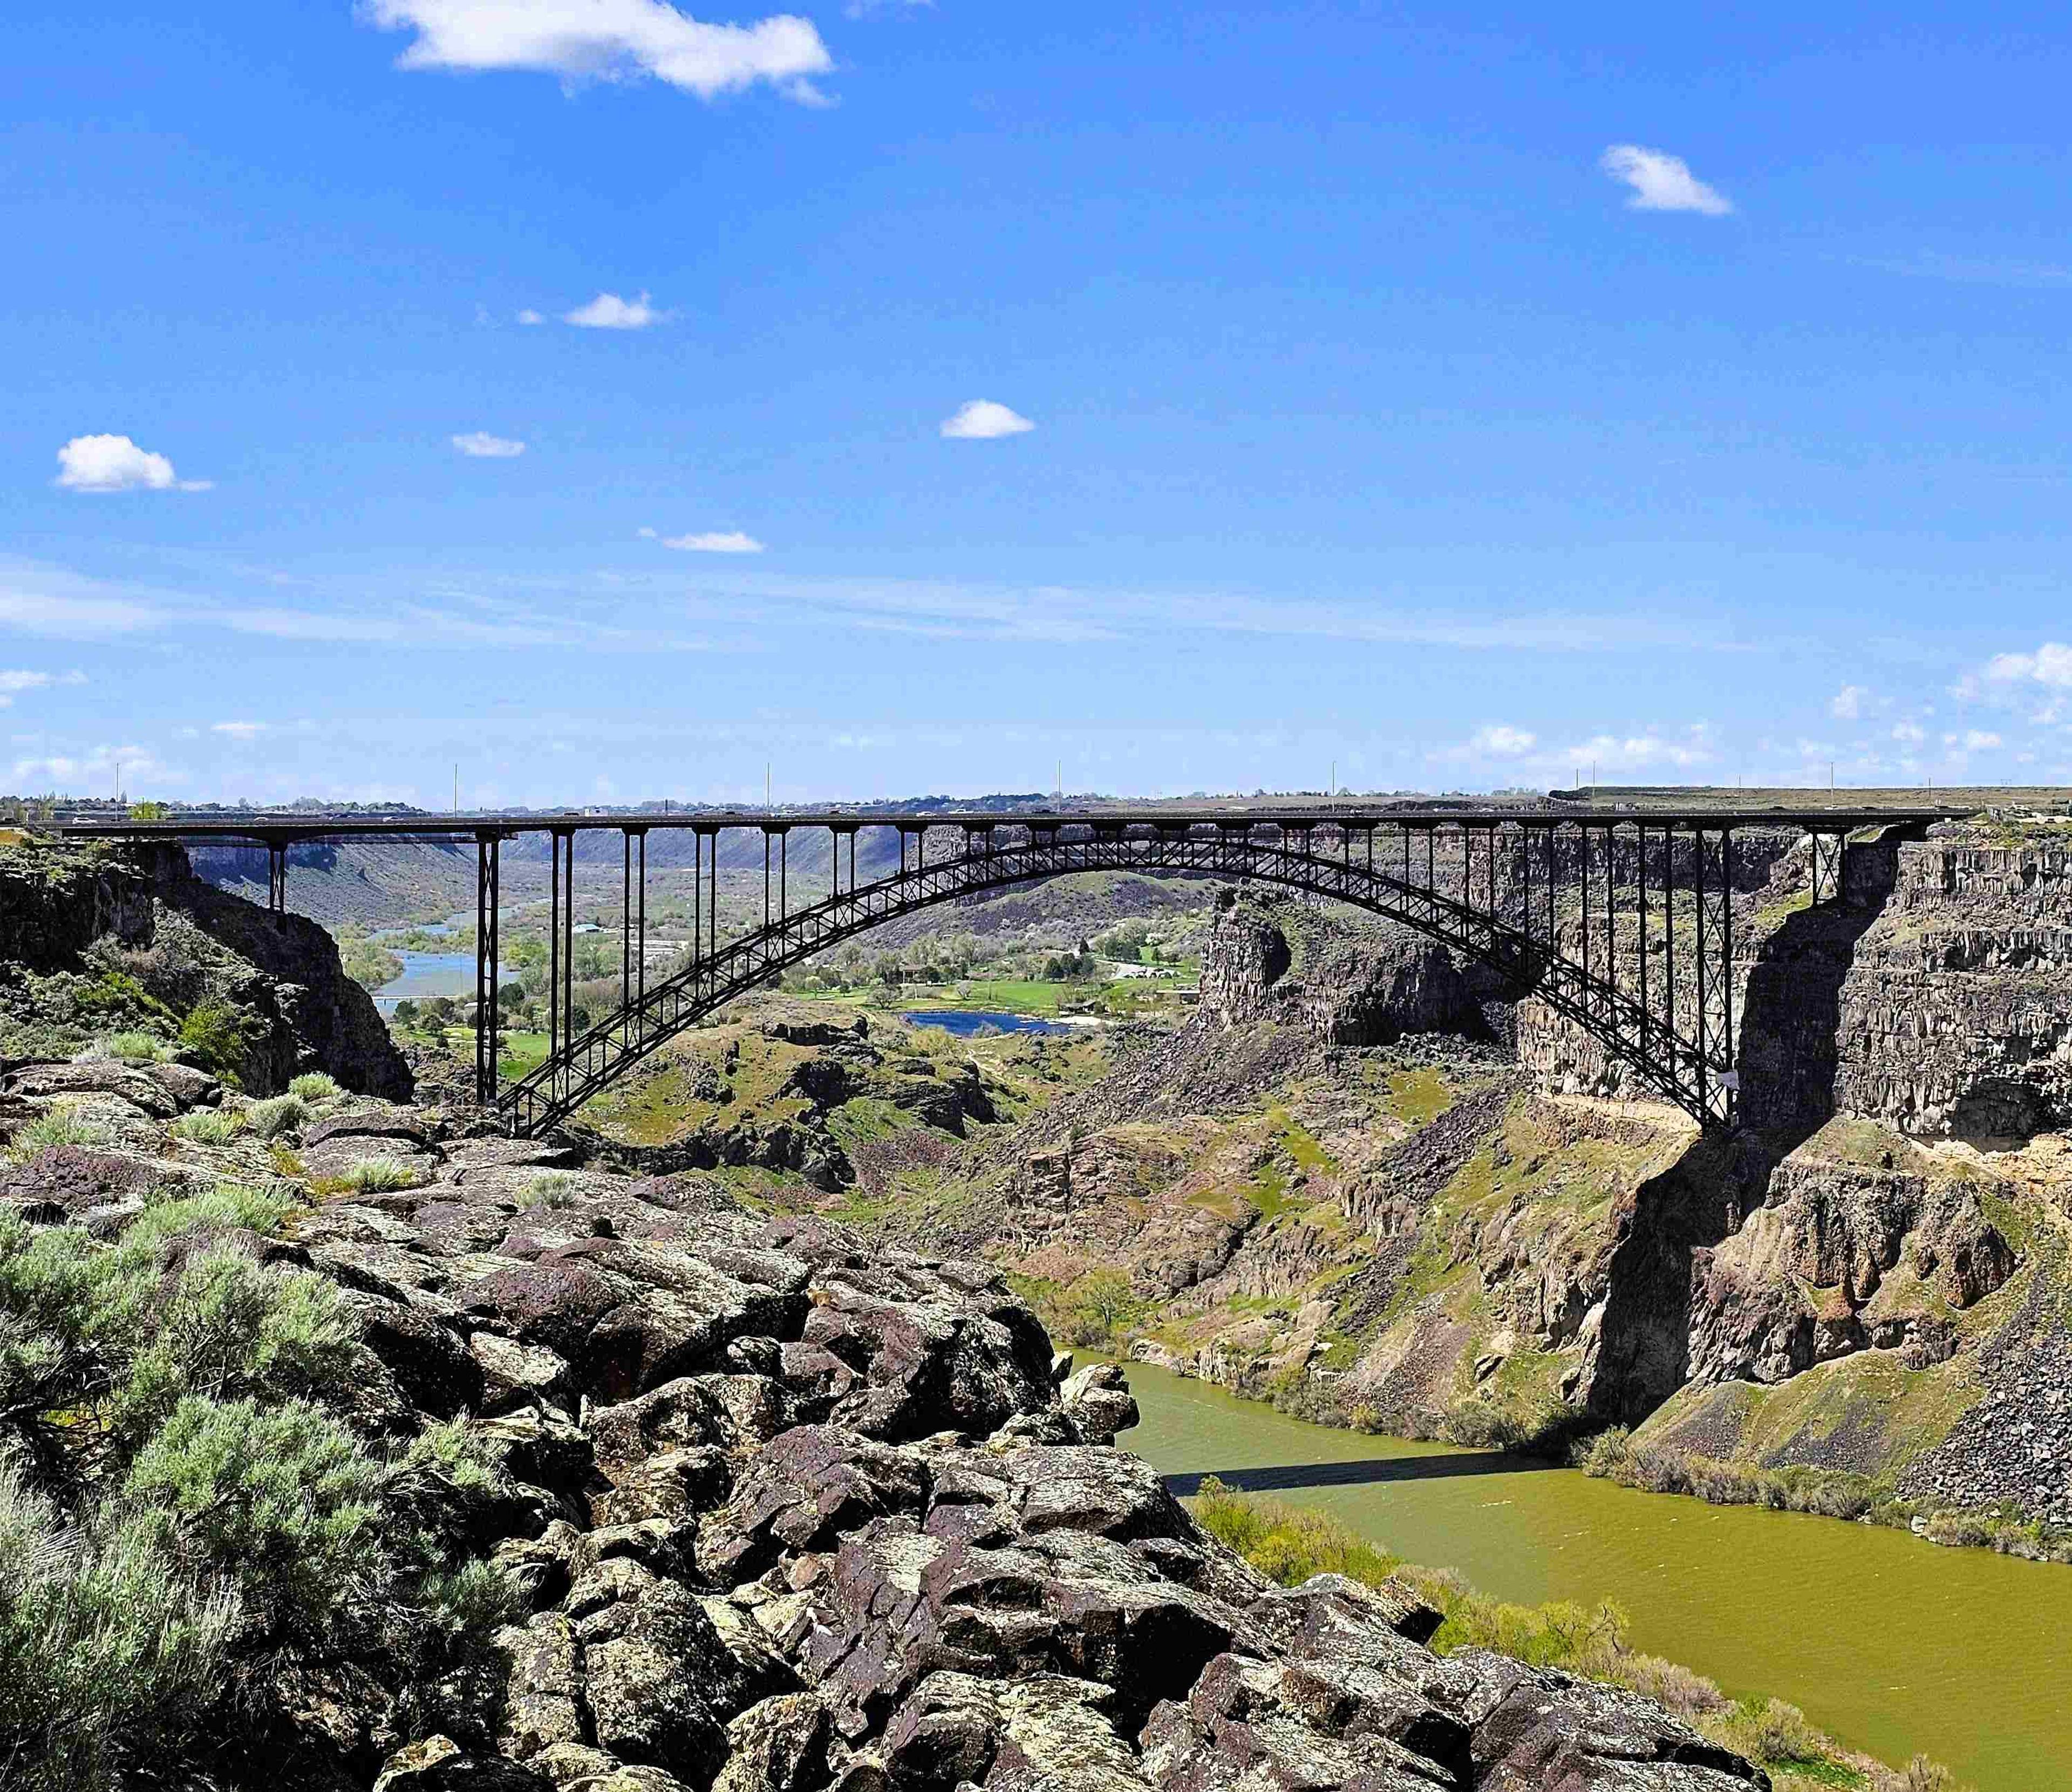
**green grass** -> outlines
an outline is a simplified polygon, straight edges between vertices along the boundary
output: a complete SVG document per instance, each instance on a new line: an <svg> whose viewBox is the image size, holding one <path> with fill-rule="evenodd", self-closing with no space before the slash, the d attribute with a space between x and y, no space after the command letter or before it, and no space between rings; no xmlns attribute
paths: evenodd
<svg viewBox="0 0 2072 1792"><path fill-rule="evenodd" d="M291 1093L255 1103L248 1112L249 1122L261 1138L273 1140L302 1125L310 1117L307 1103Z"/></svg>
<svg viewBox="0 0 2072 1792"><path fill-rule="evenodd" d="M1775 928L1794 914L1809 910L1812 905L1812 892L1810 886L1796 892L1782 901L1759 910L1757 918L1758 931L1767 931Z"/></svg>
<svg viewBox="0 0 2072 1792"><path fill-rule="evenodd" d="M375 1194L405 1191L417 1186L418 1176L415 1169L393 1158L378 1157L357 1161L336 1177L322 1179L313 1185L317 1192L327 1194Z"/></svg>
<svg viewBox="0 0 2072 1792"><path fill-rule="evenodd" d="M998 1011L1040 1018L1054 1017L1059 1012L1061 997L1087 990L1087 986L1032 979L993 979L942 985L906 985L895 993L887 990L875 999L902 1008Z"/></svg>
<svg viewBox="0 0 2072 1792"><path fill-rule="evenodd" d="M1262 1221L1270 1222L1299 1204L1290 1197L1287 1179L1277 1163L1269 1162L1261 1166L1240 1189L1239 1193L1260 1215Z"/></svg>
<svg viewBox="0 0 2072 1792"><path fill-rule="evenodd" d="M101 1122L81 1113L76 1103L64 1103L49 1108L15 1130L8 1152L15 1163L25 1162L51 1146L92 1147L110 1143L110 1133Z"/></svg>
<svg viewBox="0 0 2072 1792"><path fill-rule="evenodd" d="M1269 1105L1268 1116L1280 1143L1299 1169L1313 1176L1336 1173L1338 1163L1317 1138L1291 1116L1285 1108L1277 1104Z"/></svg>
<svg viewBox="0 0 2072 1792"><path fill-rule="evenodd" d="M234 1110L198 1109L175 1122L170 1130L174 1135L190 1142L208 1146L229 1145L245 1128L245 1115Z"/></svg>
<svg viewBox="0 0 2072 1792"><path fill-rule="evenodd" d="M1452 1104L1454 1093L1441 1072L1434 1068L1400 1069L1389 1073L1388 1109L1394 1116L1416 1126L1426 1126L1442 1114Z"/></svg>

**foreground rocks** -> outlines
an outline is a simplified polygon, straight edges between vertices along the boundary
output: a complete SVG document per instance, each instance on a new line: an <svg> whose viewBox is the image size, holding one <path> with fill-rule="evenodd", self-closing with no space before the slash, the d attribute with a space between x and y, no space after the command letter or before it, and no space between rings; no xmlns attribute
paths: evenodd
<svg viewBox="0 0 2072 1792"><path fill-rule="evenodd" d="M380 1665L308 1668L300 1698L278 1696L278 1753L249 1782L401 1792L566 1788L587 1792L950 1792L960 1786L1209 1792L1237 1787L1735 1792L1767 1780L1646 1701L1477 1651L1441 1659L1424 1646L1439 1618L1410 1592L1322 1577L1292 1591L1271 1584L1201 1531L1148 1466L1107 1441L1136 1415L1120 1371L1072 1368L993 1270L974 1262L877 1249L823 1220L753 1215L700 1176L639 1179L570 1168L556 1149L475 1138L365 1104L306 1127L309 1153L375 1144L425 1179L411 1189L322 1201L291 1224L291 1239L249 1246L331 1278L358 1311L366 1351L356 1422L399 1441L457 1416L494 1446L508 1478L470 1509L479 1546L521 1590L521 1608L496 1638L494 1695L441 1734L411 1737L405 1688L383 1684ZM32 1225L80 1219L119 1236L138 1189L175 1167L140 1150L53 1146L18 1166L0 1195ZM216 1087L167 1076L133 1094L235 1102Z"/></svg>

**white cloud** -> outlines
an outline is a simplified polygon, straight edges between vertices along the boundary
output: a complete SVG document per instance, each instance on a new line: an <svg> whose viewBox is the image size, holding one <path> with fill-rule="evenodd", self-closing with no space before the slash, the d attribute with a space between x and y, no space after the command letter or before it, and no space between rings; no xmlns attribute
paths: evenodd
<svg viewBox="0 0 2072 1792"><path fill-rule="evenodd" d="M763 543L741 531L713 531L662 538L664 547L683 551L729 554L755 554L765 551Z"/></svg>
<svg viewBox="0 0 2072 1792"><path fill-rule="evenodd" d="M631 302L610 293L600 293L594 300L563 315L563 322L579 327L620 330L639 330L664 319L667 314L651 306L648 293L643 292Z"/></svg>
<svg viewBox="0 0 2072 1792"><path fill-rule="evenodd" d="M1668 740L1653 734L1620 737L1602 733L1564 748L1552 756L1556 762L1588 769L1593 765L1600 775L1606 772L1638 770L1663 765L1686 768L1710 764L1716 756L1704 743L1704 729L1693 728L1687 741Z"/></svg>
<svg viewBox="0 0 2072 1792"><path fill-rule="evenodd" d="M1030 432L1037 426L1004 404L989 400L974 400L964 404L940 425L940 433L945 438L969 440L997 439Z"/></svg>
<svg viewBox="0 0 2072 1792"><path fill-rule="evenodd" d="M1498 724L1482 728L1470 739L1470 751L1498 757L1515 757L1528 752L1537 744L1535 734L1508 725Z"/></svg>
<svg viewBox="0 0 2072 1792"><path fill-rule="evenodd" d="M819 98L808 78L832 71L833 61L812 23L796 15L777 14L747 25L705 23L659 0L363 0L360 16L379 28L414 30L418 35L399 59L403 68L532 71L558 74L568 80L624 81L650 76L705 99L767 80L797 100Z"/></svg>
<svg viewBox="0 0 2072 1792"><path fill-rule="evenodd" d="M1902 722L1895 725L1892 731L1892 737L1897 741L1910 744L1918 744L1924 741L1926 736L1924 730L1914 723Z"/></svg>
<svg viewBox="0 0 2072 1792"><path fill-rule="evenodd" d="M179 480L167 457L142 449L127 435L100 434L74 437L57 451L60 471L55 483L62 489L98 493L141 490L197 491L209 490L211 482Z"/></svg>
<svg viewBox="0 0 2072 1792"><path fill-rule="evenodd" d="M546 321L544 314L536 310L529 307L520 310L516 314L516 322L522 326L537 326L544 324Z"/></svg>
<svg viewBox="0 0 2072 1792"><path fill-rule="evenodd" d="M138 744L98 744L74 754L56 754L16 760L13 771L18 783L26 785L54 785L63 790L73 780L78 794L91 790L113 793L117 780L134 793L136 786L131 780L163 780L179 775L175 769L158 761L149 748Z"/></svg>
<svg viewBox="0 0 2072 1792"><path fill-rule="evenodd" d="M1831 715L1838 719L1852 720L1859 719L1861 714L1863 698L1868 694L1864 687L1846 684L1831 701L1829 707Z"/></svg>
<svg viewBox="0 0 2072 1792"><path fill-rule="evenodd" d="M637 535L641 539L653 539L657 538L658 531L652 527L643 526L637 530Z"/></svg>
<svg viewBox="0 0 2072 1792"><path fill-rule="evenodd" d="M1626 144L1610 146L1604 153L1598 165L1605 174L1627 184L1632 190L1629 208L1648 211L1689 211L1714 216L1728 215L1734 210L1731 201L1712 187L1696 178L1681 158L1659 150Z"/></svg>
<svg viewBox="0 0 2072 1792"><path fill-rule="evenodd" d="M1977 751L1998 748L2003 744L2002 737L1997 733L1978 730L1970 730L1963 735L1963 744L1967 750Z"/></svg>
<svg viewBox="0 0 2072 1792"><path fill-rule="evenodd" d="M1984 260L1954 257L1926 251L1903 260L1860 260L1857 264L1897 276L2032 290L2052 290L2072 286L2072 269L2058 265L2002 260Z"/></svg>
<svg viewBox="0 0 2072 1792"><path fill-rule="evenodd" d="M1985 679L1996 683L2032 682L2051 687L2072 687L2072 646L2049 642L2031 654L2011 653L1997 655L1987 664Z"/></svg>
<svg viewBox="0 0 2072 1792"><path fill-rule="evenodd" d="M211 725L210 732L240 741L251 741L265 730L265 724L251 721L234 720L220 722Z"/></svg>
<svg viewBox="0 0 2072 1792"><path fill-rule="evenodd" d="M453 446L464 455L472 457L510 458L524 454L527 445L522 441L501 437L483 432L477 431L453 435L450 438Z"/></svg>
<svg viewBox="0 0 2072 1792"><path fill-rule="evenodd" d="M47 688L54 686L78 686L88 682L84 673L76 670L60 675L32 670L10 669L0 670L0 703L11 703L14 695L26 691Z"/></svg>
<svg viewBox="0 0 2072 1792"><path fill-rule="evenodd" d="M0 556L0 627L34 635L73 639L98 639L151 629L162 625L162 613L153 593L110 584L38 562Z"/></svg>

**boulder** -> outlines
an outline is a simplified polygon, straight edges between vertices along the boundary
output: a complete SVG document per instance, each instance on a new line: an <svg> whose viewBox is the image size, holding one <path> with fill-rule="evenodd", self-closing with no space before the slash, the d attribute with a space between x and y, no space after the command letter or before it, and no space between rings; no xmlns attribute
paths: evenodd
<svg viewBox="0 0 2072 1792"><path fill-rule="evenodd" d="M1060 1388L1060 1402L1081 1435L1089 1443L1111 1443L1118 1433L1138 1423L1139 1411L1128 1388L1126 1374L1119 1365L1102 1363L1066 1376Z"/></svg>
<svg viewBox="0 0 2072 1792"><path fill-rule="evenodd" d="M724 1764L727 1755L726 1722L749 1703L743 1678L697 1600L682 1588L665 1581L641 1592L622 1631L585 1649L587 1691L598 1745L626 1761L662 1767L698 1785L709 1785Z"/></svg>
<svg viewBox="0 0 2072 1792"><path fill-rule="evenodd" d="M824 1783L829 1729L826 1710L815 1694L803 1692L765 1699L733 1718L726 1730L727 1761L714 1783L713 1792L809 1792Z"/></svg>

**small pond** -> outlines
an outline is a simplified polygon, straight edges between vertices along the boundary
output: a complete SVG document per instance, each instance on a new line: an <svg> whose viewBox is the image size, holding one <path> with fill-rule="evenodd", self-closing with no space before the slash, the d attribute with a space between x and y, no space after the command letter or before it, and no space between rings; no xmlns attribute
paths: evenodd
<svg viewBox="0 0 2072 1792"><path fill-rule="evenodd" d="M904 1012L902 1018L915 1026L939 1027L957 1036L968 1037L988 1031L1005 1033L1050 1035L1069 1033L1075 1029L1067 1023L1003 1012L960 1010L934 1010Z"/></svg>

